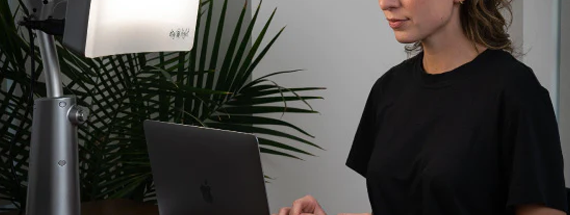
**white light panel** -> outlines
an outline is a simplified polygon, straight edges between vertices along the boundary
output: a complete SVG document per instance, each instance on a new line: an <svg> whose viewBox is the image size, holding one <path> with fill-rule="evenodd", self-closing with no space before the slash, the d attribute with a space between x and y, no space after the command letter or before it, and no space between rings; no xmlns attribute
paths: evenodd
<svg viewBox="0 0 570 215"><path fill-rule="evenodd" d="M91 0L87 30L87 36L85 44L85 57L96 57L129 53L155 52L166 51L188 51L192 49L197 18L200 0Z"/></svg>

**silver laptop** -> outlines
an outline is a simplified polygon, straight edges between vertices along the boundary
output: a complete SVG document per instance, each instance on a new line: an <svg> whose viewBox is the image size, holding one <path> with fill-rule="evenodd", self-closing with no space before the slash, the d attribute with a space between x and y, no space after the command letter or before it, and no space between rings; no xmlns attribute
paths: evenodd
<svg viewBox="0 0 570 215"><path fill-rule="evenodd" d="M266 215L270 213L266 195L265 182L262 170L257 139L254 135L241 133L154 121L144 121L144 127L151 167L155 185L160 215L226 215L233 214Z"/></svg>

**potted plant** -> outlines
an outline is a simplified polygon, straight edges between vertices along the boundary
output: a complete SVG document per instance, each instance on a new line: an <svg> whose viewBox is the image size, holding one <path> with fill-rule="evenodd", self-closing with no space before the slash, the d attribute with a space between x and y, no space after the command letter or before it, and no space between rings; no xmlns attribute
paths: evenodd
<svg viewBox="0 0 570 215"><path fill-rule="evenodd" d="M77 96L79 105L90 107L91 119L79 128L81 195L82 202L90 202L107 199L129 199L136 202L154 201L155 195L142 124L145 119L175 122L258 134L262 153L299 159L303 156L313 156L310 152L300 149L299 144L306 144L318 150L323 149L309 140L312 136L297 126L278 118L263 116L269 113L281 113L312 114L318 112L311 108L308 101L323 97L300 95L305 92L325 89L320 87L286 88L269 79L277 75L291 75L302 70L279 71L251 81L251 74L282 33L284 28L271 37L266 45L261 44L267 39L268 29L275 13L265 22L259 34L254 35L254 25L260 22L258 18L260 5L255 11L250 21L244 18L249 15L246 4L241 11L233 31L227 31L227 18L228 0L224 0L221 12L214 11L214 2L207 0L202 3L195 38L195 48L188 52L126 54L93 59L85 58L69 51L58 42L57 46L65 93ZM27 30L15 24L18 18L27 15L27 10L22 2L16 7L11 9L6 1L0 1L0 82L3 86L0 90L0 198L12 202L16 209L25 209L27 170L32 114L30 94L36 98L45 96L45 84L40 80L42 64L37 47L31 46ZM287 127L294 133L269 128L264 125ZM306 108L290 108L289 102L301 102ZM222 45L225 34L232 35L227 47Z"/></svg>

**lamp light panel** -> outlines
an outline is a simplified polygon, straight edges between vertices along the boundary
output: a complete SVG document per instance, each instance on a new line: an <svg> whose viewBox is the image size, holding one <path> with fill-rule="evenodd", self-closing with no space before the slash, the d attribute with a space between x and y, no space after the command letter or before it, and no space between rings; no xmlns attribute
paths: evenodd
<svg viewBox="0 0 570 215"><path fill-rule="evenodd" d="M66 26L64 36L64 43L74 50L82 53L89 58L120 54L168 51L187 51L192 50L197 17L200 4L200 0L74 0L69 2L66 19ZM80 13L86 9L89 13Z"/></svg>

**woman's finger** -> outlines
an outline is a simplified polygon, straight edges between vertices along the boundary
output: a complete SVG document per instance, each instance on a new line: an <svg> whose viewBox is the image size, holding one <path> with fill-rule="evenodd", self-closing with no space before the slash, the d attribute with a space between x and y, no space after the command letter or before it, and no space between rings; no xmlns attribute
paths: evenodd
<svg viewBox="0 0 570 215"><path fill-rule="evenodd" d="M283 207L285 208L281 208L279 211L279 214L277 215L289 215L290 209L292 208L288 207Z"/></svg>
<svg viewBox="0 0 570 215"><path fill-rule="evenodd" d="M295 200L291 208L290 215L300 215L304 213L308 213L311 214L315 213L315 209L317 206L317 202L315 198L309 195L305 196L305 197Z"/></svg>

